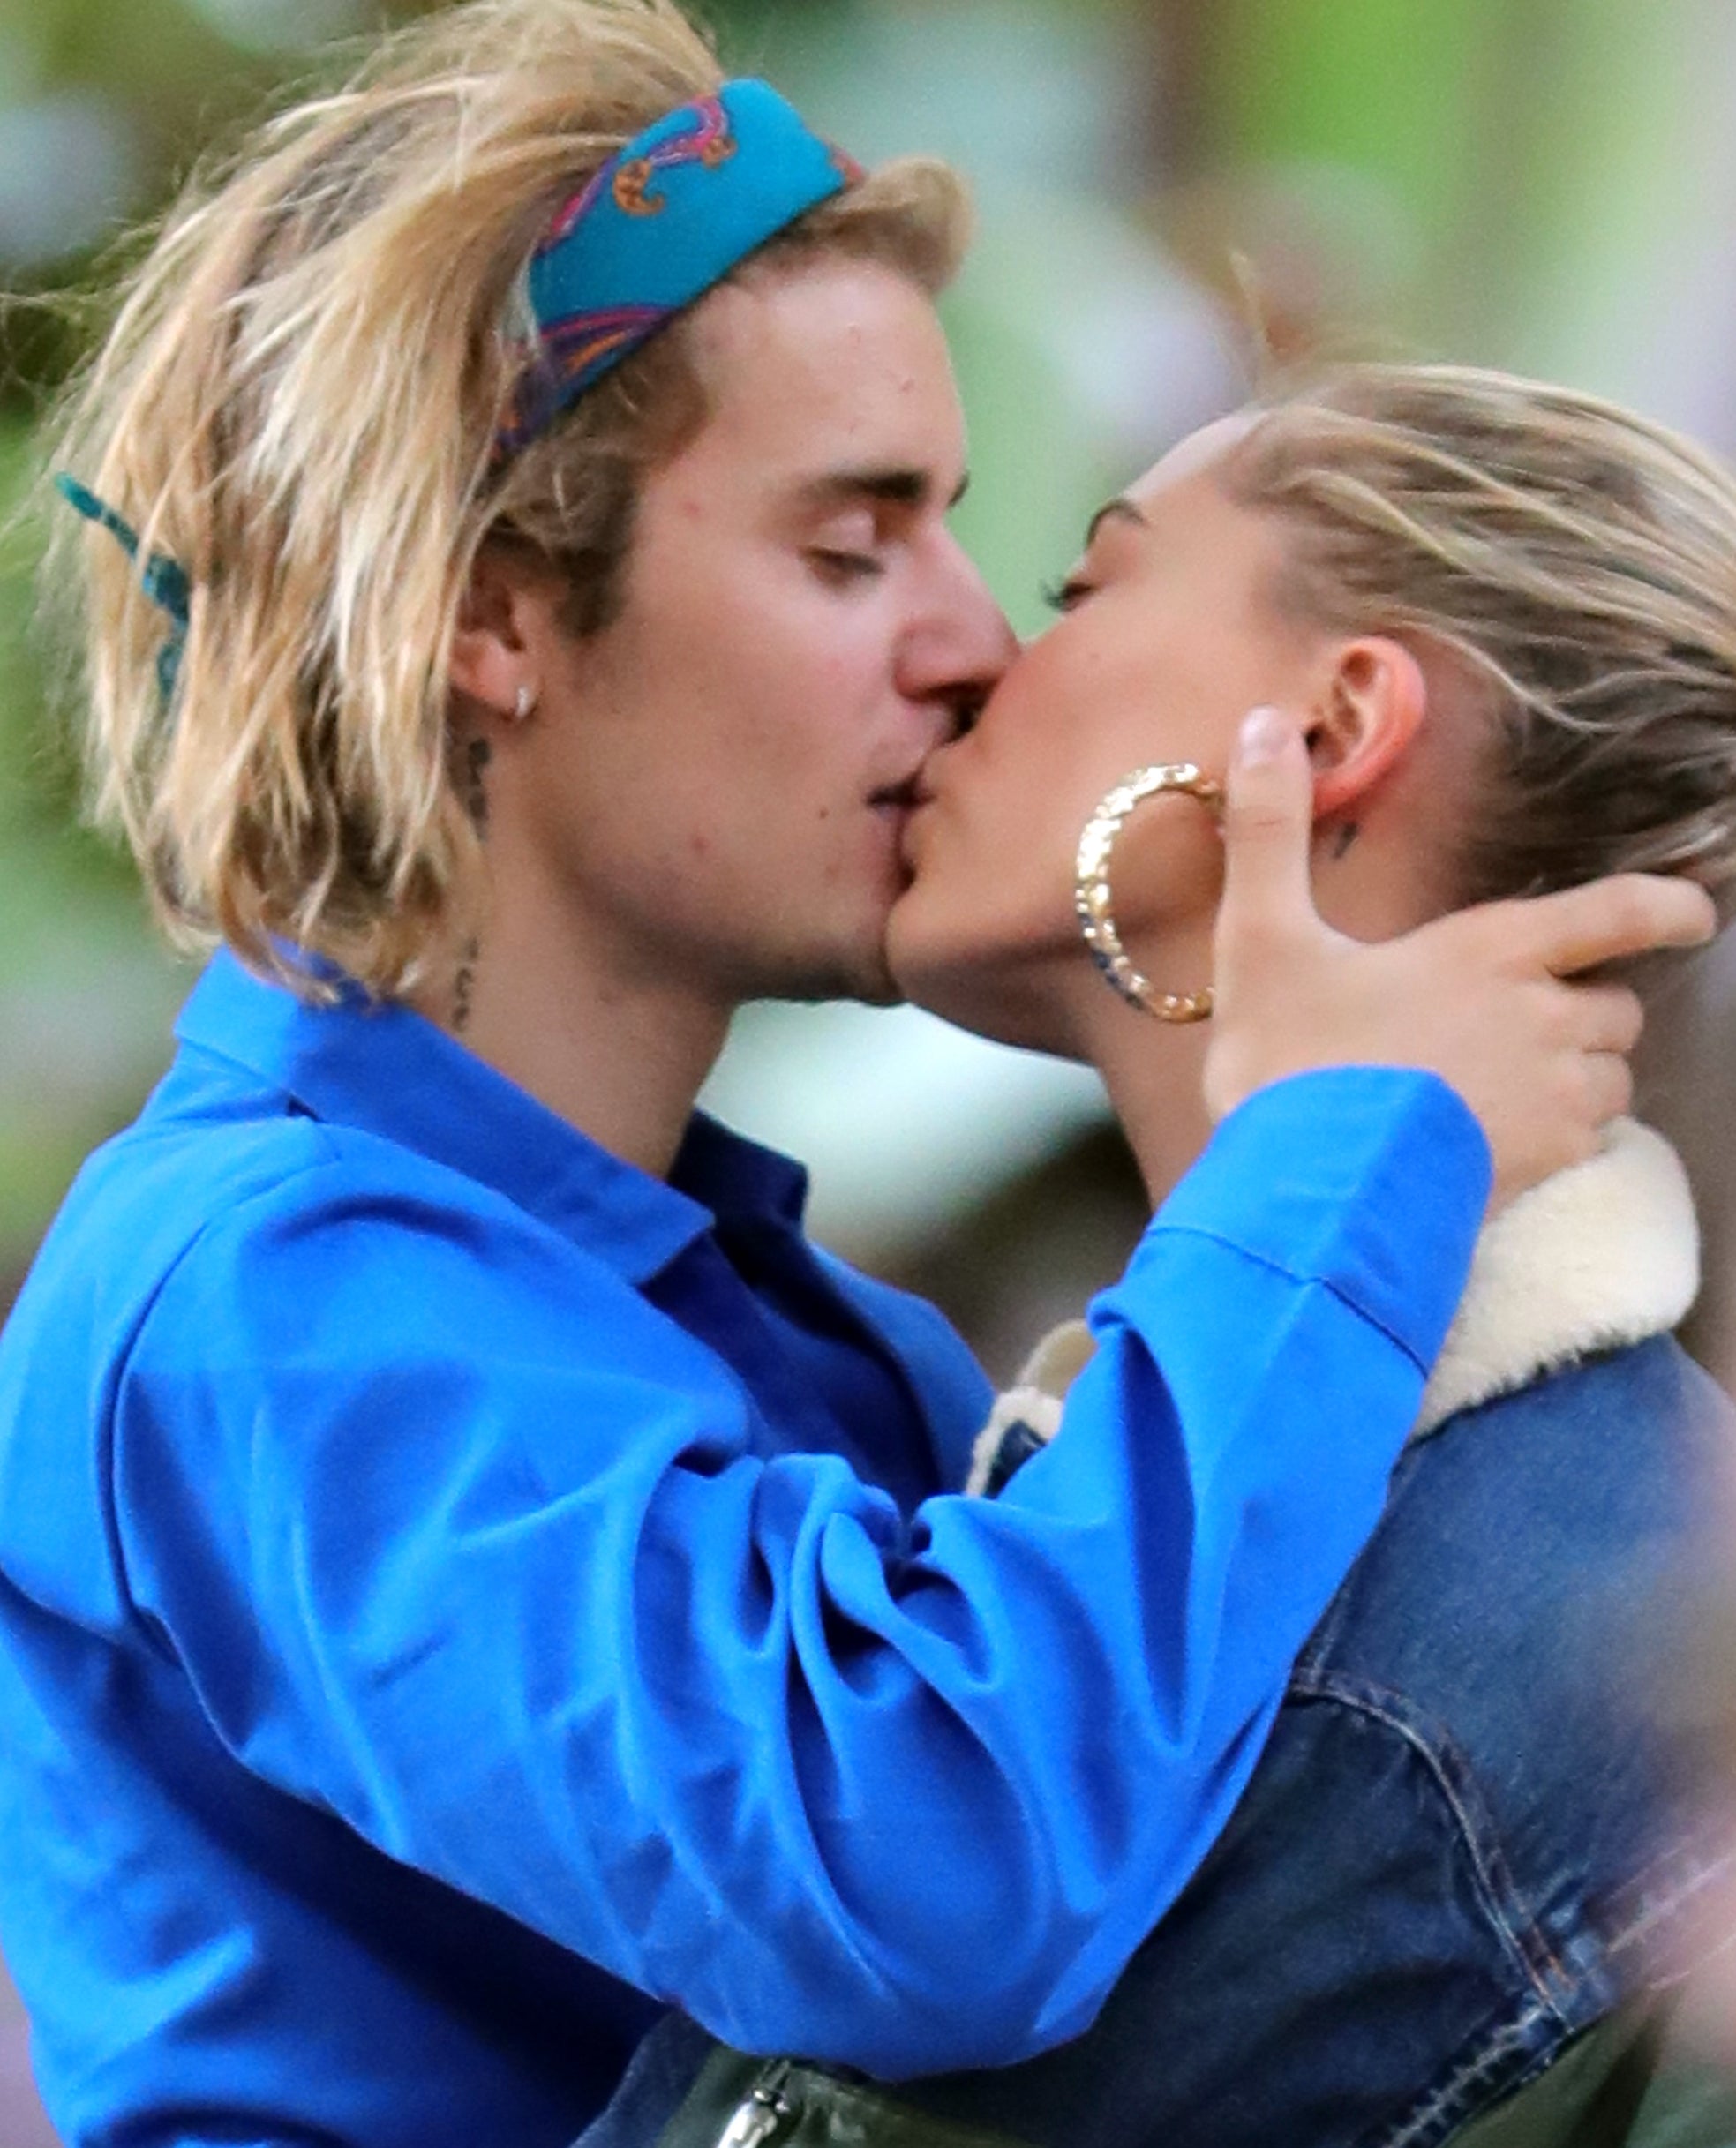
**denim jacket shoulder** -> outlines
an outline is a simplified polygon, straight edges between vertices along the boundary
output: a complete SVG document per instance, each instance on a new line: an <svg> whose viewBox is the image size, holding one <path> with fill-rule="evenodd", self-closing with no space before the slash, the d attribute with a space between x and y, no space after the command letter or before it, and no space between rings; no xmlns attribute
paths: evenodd
<svg viewBox="0 0 1736 2148"><path fill-rule="evenodd" d="M1068 2148L1425 2148L1545 2068L1576 2034L1680 1966L1695 1911L1724 1853L1687 1815L1659 1719L1695 1588L1691 1550L1703 1487L1736 1437L1731 1406L1665 1333L1694 1266L1691 1211L1654 1171L1655 1210L1630 1170L1592 1175L1597 1201L1484 1259L1431 1397L1446 1406L1402 1457L1381 1526L1302 1655L1263 1759L1228 1829L1083 2039L1011 2072L912 2085L907 2092L938 2114Z"/></svg>
<svg viewBox="0 0 1736 2148"><path fill-rule="evenodd" d="M913 2085L910 2092L936 2113L1059 2148L1135 2148L1185 2140L1191 2148L1425 2148L1545 2068L1578 2032L1674 1971L1696 1907L1722 1857L1680 1811L1657 1716L1687 1613L1696 1488L1732 1432L1729 1406L1672 1341L1661 1338L1576 1366L1455 1417L1402 1460L1388 1514L1303 1656L1251 1788L1201 1870L1134 1960L1092 2032L1071 2045L1007 2073Z"/></svg>

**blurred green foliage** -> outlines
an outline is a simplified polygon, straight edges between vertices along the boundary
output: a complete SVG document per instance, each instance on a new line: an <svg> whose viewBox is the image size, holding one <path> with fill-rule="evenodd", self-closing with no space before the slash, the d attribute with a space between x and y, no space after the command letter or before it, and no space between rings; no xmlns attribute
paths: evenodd
<svg viewBox="0 0 1736 2148"><path fill-rule="evenodd" d="M49 722L41 651L27 632L39 537L34 519L16 512L37 465L28 423L14 415L0 419L0 510L8 533L0 552L0 875L5 928L0 935L0 1284L40 1229L86 1150L125 1117L163 1051L162 1018L173 1003L177 980L147 929L132 869L78 823L76 751Z"/></svg>
<svg viewBox="0 0 1736 2148"><path fill-rule="evenodd" d="M0 1303L84 1153L128 1117L169 1051L168 1018L187 980L151 933L131 866L79 822L77 743L50 712L46 651L34 629L34 577L41 545L36 421L82 356L126 227L147 220L210 143L265 105L289 66L306 66L312 55L248 51L181 0L7 0L0 8L0 104L18 112L79 107L115 129L126 188L100 245L14 267L0 319Z"/></svg>

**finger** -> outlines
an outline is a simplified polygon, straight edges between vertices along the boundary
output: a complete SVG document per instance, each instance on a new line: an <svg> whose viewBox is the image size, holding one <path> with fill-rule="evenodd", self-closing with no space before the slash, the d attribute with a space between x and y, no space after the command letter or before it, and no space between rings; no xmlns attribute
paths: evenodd
<svg viewBox="0 0 1736 2148"><path fill-rule="evenodd" d="M1281 710L1266 707L1250 712L1238 733L1229 771L1224 816L1227 880L1218 923L1221 946L1257 925L1289 924L1313 913L1309 858L1312 822L1312 778L1300 725Z"/></svg>
<svg viewBox="0 0 1736 2148"><path fill-rule="evenodd" d="M1717 928L1716 909L1703 888L1681 877L1624 874L1510 905L1515 950L1560 976L1660 948L1696 946L1711 938Z"/></svg>
<svg viewBox="0 0 1736 2148"><path fill-rule="evenodd" d="M1566 988L1574 995L1574 1033L1582 1049L1591 1052L1624 1055L1631 1053L1640 1041L1644 1022L1643 1006L1638 994L1625 986L1604 984L1574 984Z"/></svg>

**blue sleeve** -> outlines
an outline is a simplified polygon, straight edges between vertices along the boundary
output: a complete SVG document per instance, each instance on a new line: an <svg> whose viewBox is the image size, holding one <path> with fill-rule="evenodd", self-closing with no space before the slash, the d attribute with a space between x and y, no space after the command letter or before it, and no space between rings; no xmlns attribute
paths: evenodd
<svg viewBox="0 0 1736 2148"><path fill-rule="evenodd" d="M1292 1656L1369 1530L1462 1282L1487 1191L1487 1154L1463 1107L1428 1078L1368 1071L1313 1078L1259 1096L1227 1123L1095 1315L1103 1347L1056 1442L998 1503L938 1497L911 1524L833 1457L761 1458L746 1393L709 1353L508 1207L459 1213L428 1188L319 1164L212 1225L162 1287L119 1382L112 1431L116 1541L133 1602L187 1673L219 1738L260 1777L337 1814L384 1851L492 1904L749 2047L796 2049L889 2076L1009 2061L1078 2032L1205 1849L1251 1767Z"/></svg>

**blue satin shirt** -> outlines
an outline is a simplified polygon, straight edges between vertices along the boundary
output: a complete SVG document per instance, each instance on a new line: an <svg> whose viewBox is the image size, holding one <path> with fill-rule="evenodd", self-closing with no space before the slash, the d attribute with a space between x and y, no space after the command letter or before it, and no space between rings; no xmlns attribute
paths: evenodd
<svg viewBox="0 0 1736 2148"><path fill-rule="evenodd" d="M0 1342L0 1939L32 2013L42 2092L71 2148L267 2140L387 2148L554 2148L594 2114L665 2002L740 2046L793 2049L893 2075L1011 2061L1079 2032L1215 1838L1259 1755L1294 1656L1367 1536L1462 1283L1488 1190L1487 1152L1469 1114L1432 1078L1377 1070L1314 1075L1266 1091L1230 1118L1093 1314L1101 1349L1071 1401L1056 1466L988 1503L951 1496L988 1394L965 1348L931 1310L841 1267L803 1238L801 1174L701 1119L666 1184L612 1159L408 1010L307 1007L220 956L192 995L173 1069L138 1123L92 1159L72 1190Z"/></svg>

